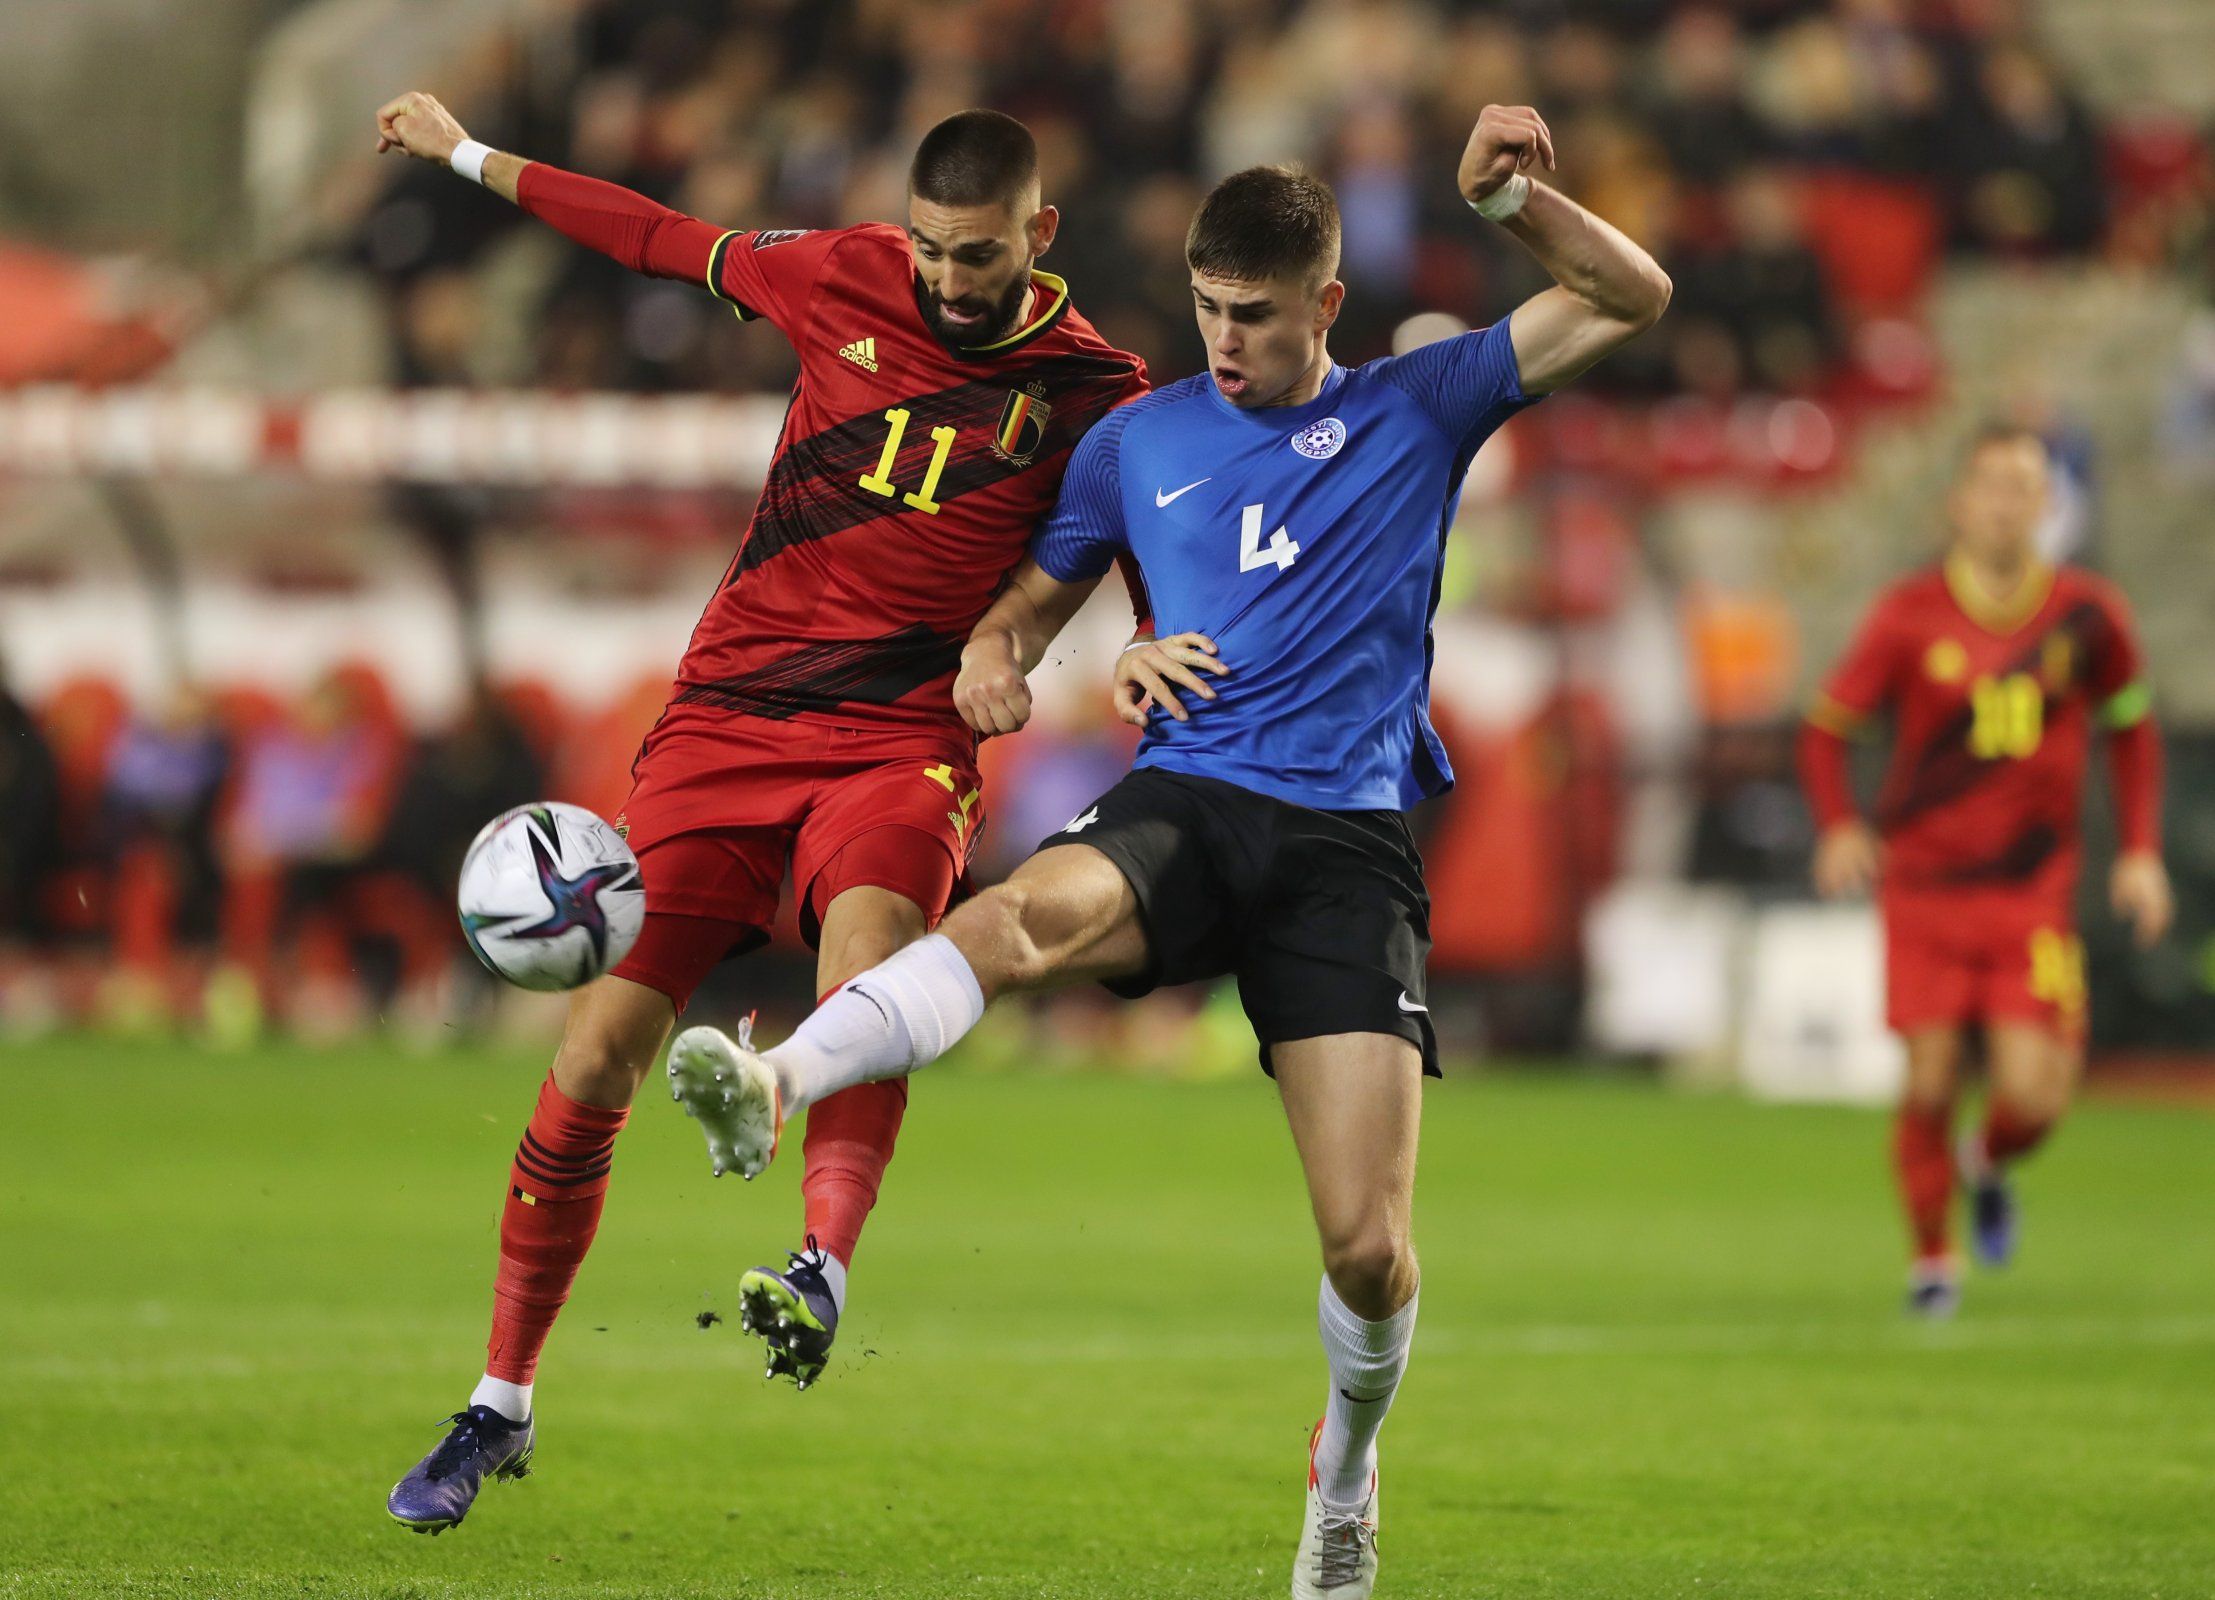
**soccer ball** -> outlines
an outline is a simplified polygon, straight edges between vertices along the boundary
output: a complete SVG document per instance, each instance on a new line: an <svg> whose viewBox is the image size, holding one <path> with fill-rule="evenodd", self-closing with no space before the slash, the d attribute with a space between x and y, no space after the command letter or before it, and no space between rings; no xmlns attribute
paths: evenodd
<svg viewBox="0 0 2215 1600"><path fill-rule="evenodd" d="M577 805L549 801L514 808L487 824L470 846L461 869L458 898L461 924L470 947L487 968L516 986L539 991L570 990L601 976L629 952L642 928L646 902L637 859L621 836L601 817Z"/></svg>

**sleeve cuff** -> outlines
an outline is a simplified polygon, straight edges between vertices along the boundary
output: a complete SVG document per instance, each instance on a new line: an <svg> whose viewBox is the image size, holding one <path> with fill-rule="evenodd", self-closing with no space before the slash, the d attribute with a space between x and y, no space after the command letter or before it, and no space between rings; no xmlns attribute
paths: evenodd
<svg viewBox="0 0 2215 1600"><path fill-rule="evenodd" d="M741 322L756 319L758 313L728 293L723 286L723 272L725 260L733 241L741 237L741 230L732 230L723 234L712 248L705 276L705 285L711 294L731 307Z"/></svg>
<svg viewBox="0 0 2215 1600"><path fill-rule="evenodd" d="M1844 739L1856 738L1867 725L1867 714L1856 710L1827 694L1819 694L1808 704L1804 720L1818 729Z"/></svg>

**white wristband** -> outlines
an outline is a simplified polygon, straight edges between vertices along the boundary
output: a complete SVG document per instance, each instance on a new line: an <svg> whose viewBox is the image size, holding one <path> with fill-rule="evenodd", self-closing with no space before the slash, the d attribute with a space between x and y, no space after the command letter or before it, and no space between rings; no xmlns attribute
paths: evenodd
<svg viewBox="0 0 2215 1600"><path fill-rule="evenodd" d="M450 158L450 167L454 172L480 185L484 182L483 171L486 160L494 153L493 148L475 140L466 139L457 145Z"/></svg>
<svg viewBox="0 0 2215 1600"><path fill-rule="evenodd" d="M1514 216L1525 206L1533 184L1528 176L1518 172L1510 177L1508 181L1483 199L1469 202L1471 208L1488 221L1503 222Z"/></svg>

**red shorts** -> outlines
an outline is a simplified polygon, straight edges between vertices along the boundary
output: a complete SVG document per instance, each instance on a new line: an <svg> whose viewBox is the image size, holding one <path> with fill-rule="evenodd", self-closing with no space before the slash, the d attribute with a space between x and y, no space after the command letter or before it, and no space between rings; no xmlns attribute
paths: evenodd
<svg viewBox="0 0 2215 1600"><path fill-rule="evenodd" d="M639 857L648 910L639 942L613 973L667 993L681 1008L715 963L766 942L788 869L797 892L803 936L814 945L828 904L848 888L880 887L910 899L934 925L964 887L968 862L984 821L973 739L963 730L862 730L692 712L678 707L658 726L636 768L632 793L616 823Z"/></svg>
<svg viewBox="0 0 2215 1600"><path fill-rule="evenodd" d="M2087 1025L2084 957L2067 902L2051 894L2028 895L1993 888L1888 888L1883 895L1889 1025L1898 1032L2005 1021L2039 1025L2066 1039L2082 1039Z"/></svg>

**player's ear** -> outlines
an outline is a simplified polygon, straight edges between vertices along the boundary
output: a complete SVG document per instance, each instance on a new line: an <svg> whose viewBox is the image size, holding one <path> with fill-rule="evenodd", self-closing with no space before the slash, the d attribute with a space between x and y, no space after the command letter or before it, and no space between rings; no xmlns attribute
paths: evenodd
<svg viewBox="0 0 2215 1600"><path fill-rule="evenodd" d="M1334 278L1322 285L1317 297L1316 329L1320 334L1334 325L1342 310L1346 291L1343 282Z"/></svg>
<svg viewBox="0 0 2215 1600"><path fill-rule="evenodd" d="M1041 207L1028 218L1025 224L1025 231L1030 243L1033 256L1041 256L1049 249L1057 233L1060 219L1058 209L1050 204Z"/></svg>

